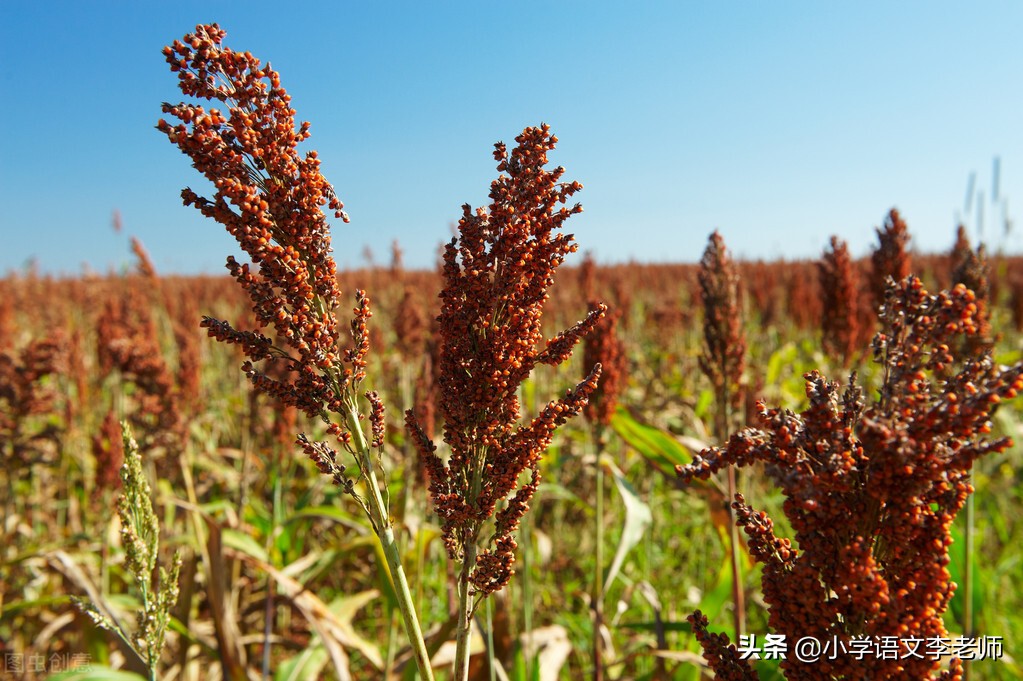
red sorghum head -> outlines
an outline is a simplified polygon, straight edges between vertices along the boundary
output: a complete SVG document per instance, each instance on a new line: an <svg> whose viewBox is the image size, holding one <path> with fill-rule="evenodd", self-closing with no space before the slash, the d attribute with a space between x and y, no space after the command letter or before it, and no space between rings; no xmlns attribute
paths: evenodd
<svg viewBox="0 0 1023 681"><path fill-rule="evenodd" d="M955 589L947 569L951 524L971 491L970 470L977 457L1007 449L1010 440L990 438L992 414L999 404L1023 392L1023 361L1012 367L997 367L988 355L957 357L952 350L980 329L975 295L963 286L935 295L928 294L917 279L908 278L890 288L880 313L881 331L874 340L874 355L882 376L877 400L867 403L854 375L844 390L814 371L806 375L809 407L800 414L762 407L760 429L746 429L732 436L726 447L705 451L688 466L678 468L682 479L704 478L730 464L743 465L760 462L785 495L784 510L795 533L795 544L775 536L771 520L737 498L738 523L745 528L751 555L764 565L762 583L771 629L793 642L803 636L844 641L855 636L946 637L942 616ZM782 665L788 679L845 678L931 678L937 663L929 659L840 658L810 665L789 658Z"/></svg>
<svg viewBox="0 0 1023 681"><path fill-rule="evenodd" d="M538 464L541 454L549 446L555 428L579 411L597 384L599 367L562 399L549 403L531 422L520 424L519 386L538 363L556 365L567 359L577 341L591 331L606 309L598 305L584 320L546 342L542 349L541 315L556 270L567 254L576 250L572 235L559 232L565 220L582 209L563 205L582 185L562 182L563 168L546 171L547 155L557 142L546 125L524 129L511 153L499 142L494 155L501 175L491 184L491 206L473 211L467 204L458 225L459 235L445 248L440 317L439 410L444 420L444 440L450 448L450 458L443 462L411 411L407 412L407 425L429 472L431 496L443 524L444 538L450 555L457 560L474 553L484 523L494 515L499 503L508 502L497 514L495 532L477 556L469 579L478 593L486 594L500 589L510 578L515 546L513 535L539 482ZM529 482L519 487L519 477L528 472Z"/></svg>
<svg viewBox="0 0 1023 681"><path fill-rule="evenodd" d="M742 317L739 296L739 279L722 237L718 231L714 231L711 235L706 249L701 260L698 278L704 312L703 330L704 344L699 360L700 367L710 380L716 394L727 395L730 403L737 404L741 395L740 384L745 364L746 341L742 329Z"/></svg>
<svg viewBox="0 0 1023 681"><path fill-rule="evenodd" d="M908 248L910 237L907 226L896 208L892 208L886 217L883 226L877 229L878 245L871 255L872 272L870 280L875 307L883 303L889 278L895 281L900 281L911 274L911 258Z"/></svg>
<svg viewBox="0 0 1023 681"><path fill-rule="evenodd" d="M848 365L857 349L861 338L859 309L861 298L860 282L857 269L850 256L846 243L834 235L818 266L822 304L822 332L824 349L838 359L842 365Z"/></svg>

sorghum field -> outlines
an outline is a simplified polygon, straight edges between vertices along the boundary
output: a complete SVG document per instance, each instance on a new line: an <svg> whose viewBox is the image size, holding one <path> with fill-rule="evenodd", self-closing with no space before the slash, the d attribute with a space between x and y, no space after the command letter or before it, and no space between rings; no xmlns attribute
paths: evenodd
<svg viewBox="0 0 1023 681"><path fill-rule="evenodd" d="M558 141L547 126L525 128L512 145L497 144L490 206L466 208L435 272L406 270L396 243L389 266L337 272L323 206L343 217L342 204L320 173L276 74L249 54L230 51L219 28L206 25L164 51L189 104L166 104L158 127L214 185L210 198L185 190L182 197L236 237L247 262L229 259L230 276L180 277L158 273L138 240L122 273L66 279L25 272L0 279L0 643L3 679L840 679L1023 678L1023 478L1020 463L1023 432L1023 257L991 253L950 229L948 253L915 253L910 226L895 209L880 217L874 254L857 261L836 236L817 262L741 262L729 258L726 232L709 234L705 253L674 253L681 264L603 266L571 254L587 245L568 234L581 186L546 158Z"/></svg>

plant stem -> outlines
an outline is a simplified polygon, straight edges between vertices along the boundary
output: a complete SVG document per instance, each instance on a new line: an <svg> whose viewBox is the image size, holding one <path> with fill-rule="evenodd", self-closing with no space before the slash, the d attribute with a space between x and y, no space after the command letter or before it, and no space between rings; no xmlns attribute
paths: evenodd
<svg viewBox="0 0 1023 681"><path fill-rule="evenodd" d="M401 561L400 554L393 532L389 516L381 494L371 455L371 449L361 425L357 410L354 406L348 409L346 416L361 469L367 478L368 498L368 506L373 524L383 547L398 605L403 617L405 630L423 681L433 681L432 668L408 583Z"/></svg>
<svg viewBox="0 0 1023 681"><path fill-rule="evenodd" d="M972 637L974 632L973 611L973 579L972 560L974 553L974 502L975 493L971 493L967 498L965 506L964 551L964 560L963 575L964 587L963 594L964 598L963 609L963 636ZM969 659L963 659L963 681L970 681L970 670Z"/></svg>
<svg viewBox="0 0 1023 681"><path fill-rule="evenodd" d="M491 681L496 681L496 669L494 645L493 626L493 619L492 608L490 599L486 599L485 606L486 604L487 636L488 662L489 677Z"/></svg>
<svg viewBox="0 0 1023 681"><path fill-rule="evenodd" d="M728 501L730 556L732 579L732 592L734 609L733 620L735 640L738 641L744 630L745 618L745 603L740 560L741 560L739 531L735 521L735 512L731 504L735 499L737 490L736 477L736 468L733 464L727 467L727 487ZM725 386L718 396L718 412L720 416L718 438L722 443L728 440L732 417L729 389Z"/></svg>
<svg viewBox="0 0 1023 681"><path fill-rule="evenodd" d="M456 651L453 677L454 681L467 681L469 669L472 622L472 603L469 591L469 577L476 560L476 545L474 541L466 543L462 565L457 584L458 596Z"/></svg>
<svg viewBox="0 0 1023 681"><path fill-rule="evenodd" d="M744 627L745 613L744 592L743 587L740 561L741 557L738 530L735 521L735 511L731 506L731 500L728 508L730 521L729 526L729 534L731 549L732 587L734 608L735 607L733 620L736 640L742 635ZM734 465L729 465L727 471L727 484L729 499L734 501L736 493L736 474Z"/></svg>
<svg viewBox="0 0 1023 681"><path fill-rule="evenodd" d="M533 630L531 577L530 558L531 543L530 528L530 516L525 516L521 522L521 529L523 541L522 559L523 563L522 577L523 589L523 622L526 646L532 653L533 647ZM533 658L531 654L524 657L527 679L533 679Z"/></svg>

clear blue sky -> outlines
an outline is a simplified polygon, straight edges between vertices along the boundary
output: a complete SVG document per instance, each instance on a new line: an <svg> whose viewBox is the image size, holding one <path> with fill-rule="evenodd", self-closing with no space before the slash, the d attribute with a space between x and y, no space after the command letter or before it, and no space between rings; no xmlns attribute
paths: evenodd
<svg viewBox="0 0 1023 681"><path fill-rule="evenodd" d="M272 61L302 118L313 122L311 141L353 220L333 227L335 254L340 265L359 266L366 244L385 263L392 240L399 239L409 266L431 267L464 203L483 204L495 171L491 145L543 120L562 140L552 159L586 187L579 196L587 211L569 222L581 246L602 261L692 261L699 258L711 230L720 228L731 250L744 257L816 257L835 232L858 254L866 253L888 208L901 209L921 250L945 250L951 243L957 211L962 212L971 171L984 195L984 235L991 246L1023 251L1023 220L1003 239L1001 201L993 205L993 158L1001 157L1000 194L1012 216L1023 209L1023 2L559 2L321 2L299 11L282 2L0 2L0 202L0 274L36 258L44 271L77 274L85 263L98 272L129 262L128 235L139 236L162 272L219 272L234 243L222 228L179 203L182 186L206 187L184 157L153 129L162 101L182 99L159 50L201 22L218 21L228 32L227 45ZM114 210L123 214L124 233L110 229ZM967 221L976 236L976 206Z"/></svg>

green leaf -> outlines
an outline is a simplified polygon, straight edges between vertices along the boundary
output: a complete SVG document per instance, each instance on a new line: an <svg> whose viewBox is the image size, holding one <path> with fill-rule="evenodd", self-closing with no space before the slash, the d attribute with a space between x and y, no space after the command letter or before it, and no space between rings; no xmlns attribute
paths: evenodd
<svg viewBox="0 0 1023 681"><path fill-rule="evenodd" d="M320 518L334 521L357 532L362 535L368 534L371 530L367 522L356 517L335 506L313 506L300 509L286 519L285 524L289 524L304 519L313 519Z"/></svg>
<svg viewBox="0 0 1023 681"><path fill-rule="evenodd" d="M798 354L798 350L794 343L788 342L773 352L767 362L764 381L765 385L776 385L779 381L781 374L782 368L786 366L792 366L796 359Z"/></svg>
<svg viewBox="0 0 1023 681"><path fill-rule="evenodd" d="M716 398L713 390L709 388L702 389L697 397L697 401L694 407L694 413L701 421L708 422L708 413Z"/></svg>
<svg viewBox="0 0 1023 681"><path fill-rule="evenodd" d="M613 417L611 425L617 434L630 446L667 476L674 479L676 465L688 465L692 460L692 453L671 434L655 427L640 423L629 414L624 408L620 408Z"/></svg>
<svg viewBox="0 0 1023 681"><path fill-rule="evenodd" d="M274 675L274 681L315 681L320 678L329 661L329 655L320 643L316 643L304 650L299 654L279 664Z"/></svg>
<svg viewBox="0 0 1023 681"><path fill-rule="evenodd" d="M603 455L599 463L611 473L625 506L625 518L621 537L614 557L606 575L602 597L606 596L609 587L619 572L629 551L640 542L646 530L652 522L652 514L649 506L641 500L637 492L625 478L623 473L613 462L609 456Z"/></svg>
<svg viewBox="0 0 1023 681"><path fill-rule="evenodd" d="M526 664L526 658L523 651L520 647L516 652L510 677L511 681L540 681L540 670L535 658L530 666ZM527 668L531 669L531 673L527 673Z"/></svg>
<svg viewBox="0 0 1023 681"><path fill-rule="evenodd" d="M222 539L224 546L229 547L265 562L269 562L266 550L252 536L233 529L224 529L222 532Z"/></svg>
<svg viewBox="0 0 1023 681"><path fill-rule="evenodd" d="M965 585L965 538L964 529L960 523L954 523L951 529L951 535L953 542L949 549L949 563L947 567L951 579L958 587L953 595L948 612L954 619L954 626L956 630L961 629L964 617ZM973 556L969 556L974 587L972 592L973 610L975 619L983 610L982 586L984 579L981 575L975 544ZM975 536L981 536L980 527L974 527ZM965 514L960 514L960 519L965 520Z"/></svg>
<svg viewBox="0 0 1023 681"><path fill-rule="evenodd" d="M541 482L537 492L538 497L569 501L577 505L585 505L585 503L580 497L570 490L562 485L544 480Z"/></svg>

